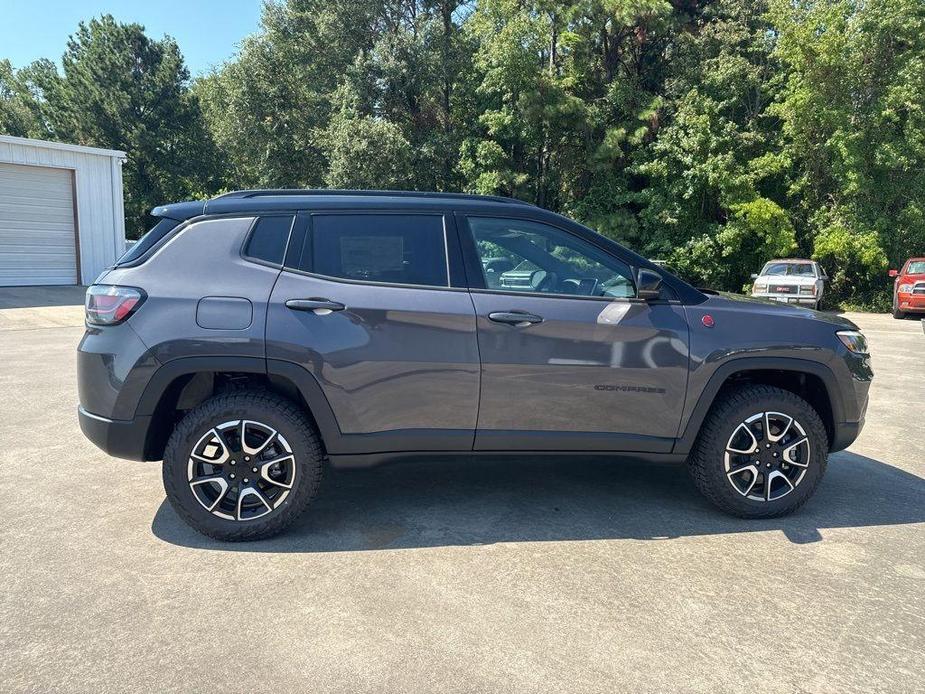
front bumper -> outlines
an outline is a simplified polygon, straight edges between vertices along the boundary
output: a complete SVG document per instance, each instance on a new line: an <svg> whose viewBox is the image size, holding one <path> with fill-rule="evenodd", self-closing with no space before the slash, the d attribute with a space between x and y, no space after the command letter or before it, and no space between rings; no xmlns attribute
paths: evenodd
<svg viewBox="0 0 925 694"><path fill-rule="evenodd" d="M793 294L761 293L752 293L752 297L776 301L780 303L784 303L814 307L818 300L815 296Z"/></svg>
<svg viewBox="0 0 925 694"><path fill-rule="evenodd" d="M907 312L925 312L925 295L921 294L897 294L897 299L896 303L900 311Z"/></svg>
<svg viewBox="0 0 925 694"><path fill-rule="evenodd" d="M151 416L138 416L131 420L114 420L90 413L79 405L78 410L79 424L84 435L98 447L111 456L124 459L141 461L150 459L145 455L147 441L151 423Z"/></svg>

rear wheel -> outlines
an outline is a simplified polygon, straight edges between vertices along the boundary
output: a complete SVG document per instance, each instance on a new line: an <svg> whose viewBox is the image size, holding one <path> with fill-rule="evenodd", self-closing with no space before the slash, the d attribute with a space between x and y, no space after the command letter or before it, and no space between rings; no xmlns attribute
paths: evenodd
<svg viewBox="0 0 925 694"><path fill-rule="evenodd" d="M770 386L752 385L738 388L721 395L705 421L689 461L689 469L696 486L714 504L727 513L746 518L769 518L789 514L808 500L825 471L828 452L828 440L825 428L817 412L803 399L788 391Z"/></svg>
<svg viewBox="0 0 925 694"><path fill-rule="evenodd" d="M191 410L179 423L168 441L163 462L163 480L168 499L179 515L196 530L213 538L230 541L262 539L279 533L299 516L318 491L324 457L320 437L298 407L286 399L265 392L243 392L214 397Z"/></svg>

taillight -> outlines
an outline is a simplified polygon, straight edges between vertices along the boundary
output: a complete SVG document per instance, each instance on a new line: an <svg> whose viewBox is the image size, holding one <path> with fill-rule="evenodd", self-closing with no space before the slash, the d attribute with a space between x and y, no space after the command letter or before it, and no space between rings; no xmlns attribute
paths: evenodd
<svg viewBox="0 0 925 694"><path fill-rule="evenodd" d="M146 296L142 290L135 288L110 285L91 285L86 292L85 311L87 324L96 325L115 325L124 321L134 313L144 301Z"/></svg>

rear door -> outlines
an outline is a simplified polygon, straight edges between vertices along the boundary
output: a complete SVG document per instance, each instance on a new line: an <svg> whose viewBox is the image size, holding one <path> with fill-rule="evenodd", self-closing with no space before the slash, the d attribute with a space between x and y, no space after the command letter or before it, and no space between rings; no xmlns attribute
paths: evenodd
<svg viewBox="0 0 925 694"><path fill-rule="evenodd" d="M682 307L666 299L647 303L635 298L634 269L625 262L564 229L532 220L472 216L460 219L463 245L476 313L482 369L481 393L475 449L480 450L603 450L668 452L677 434L686 391L688 368L688 329Z"/></svg>
<svg viewBox="0 0 925 694"><path fill-rule="evenodd" d="M337 212L301 215L299 233L293 234L285 267L271 295L267 328L267 358L297 363L313 374L331 407L342 435L330 453L369 453L414 450L471 450L478 408L479 366L474 310L463 280L451 282L452 266L462 273L457 234L447 234L447 220L442 212Z"/></svg>

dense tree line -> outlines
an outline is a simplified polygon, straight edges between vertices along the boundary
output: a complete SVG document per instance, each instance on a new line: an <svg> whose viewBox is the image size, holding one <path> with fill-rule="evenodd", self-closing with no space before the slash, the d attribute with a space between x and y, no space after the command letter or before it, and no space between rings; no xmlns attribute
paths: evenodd
<svg viewBox="0 0 925 694"><path fill-rule="evenodd" d="M920 0L419 0L288 0L266 4L259 32L245 40L234 60L192 82L175 41L149 39L140 25L122 25L107 16L82 24L69 42L60 68L45 60L17 70L0 61L0 132L126 149L127 220L132 235L144 230L144 211L158 203L241 187L335 187L458 190L514 196L570 215L650 256L666 259L686 277L718 288L740 290L765 259L793 255L819 258L832 276L832 300L883 307L889 288L884 269L925 250L925 4Z"/></svg>

